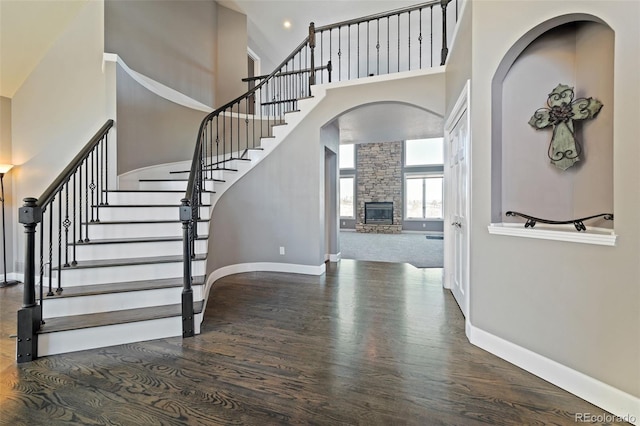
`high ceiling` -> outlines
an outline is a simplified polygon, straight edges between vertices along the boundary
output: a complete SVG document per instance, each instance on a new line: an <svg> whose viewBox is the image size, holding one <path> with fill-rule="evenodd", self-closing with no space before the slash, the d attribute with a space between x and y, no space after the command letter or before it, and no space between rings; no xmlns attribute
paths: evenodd
<svg viewBox="0 0 640 426"><path fill-rule="evenodd" d="M304 39L308 34L308 29L310 22L314 22L316 26L321 26L413 5L425 2L418 0L219 0L219 4L247 15L249 35L250 39L263 54L268 54L265 62L273 68L290 54ZM284 21L290 22L290 28L284 28ZM269 72L273 69L263 69L262 72Z"/></svg>
<svg viewBox="0 0 640 426"><path fill-rule="evenodd" d="M43 0L0 0L0 96L11 98L40 61L52 44L77 14L87 0L67 0L63 1Z"/></svg>
<svg viewBox="0 0 640 426"><path fill-rule="evenodd" d="M250 40L269 58L264 58L267 72L288 55L308 35L308 24L313 21L319 26L421 3L415 0L221 0L217 3L247 15ZM87 0L0 0L0 96L12 97L55 40L77 14ZM383 136L392 140L403 139L402 135L392 129L404 129L405 137L425 137L442 130L442 119L412 107L396 105L389 107L374 105L350 112L340 118L338 122L346 142L360 142L371 139L369 135ZM290 22L290 28L284 28L284 21Z"/></svg>

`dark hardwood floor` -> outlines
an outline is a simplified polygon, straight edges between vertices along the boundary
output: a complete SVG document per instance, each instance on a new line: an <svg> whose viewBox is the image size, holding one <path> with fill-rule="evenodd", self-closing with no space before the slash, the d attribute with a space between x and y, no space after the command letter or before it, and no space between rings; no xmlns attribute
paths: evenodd
<svg viewBox="0 0 640 426"><path fill-rule="evenodd" d="M20 302L21 287L0 289L2 329L0 344L0 425L61 425L74 424L147 425L318 424L398 425L555 424L575 425L574 413L603 414L602 410L474 346L465 339L463 318L450 292L441 288L441 269L417 269L409 265L345 260L329 266L328 272L321 277L274 273L244 273L218 280L211 293L201 334L190 339L172 338L48 357L22 365L14 364L15 340L7 338L15 329L15 310Z"/></svg>

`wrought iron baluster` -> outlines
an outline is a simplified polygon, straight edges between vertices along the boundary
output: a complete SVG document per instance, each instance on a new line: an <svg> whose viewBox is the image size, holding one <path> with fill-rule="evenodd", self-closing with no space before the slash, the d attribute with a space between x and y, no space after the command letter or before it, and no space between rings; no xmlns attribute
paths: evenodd
<svg viewBox="0 0 640 426"><path fill-rule="evenodd" d="M100 210L98 206L98 193L96 192L98 179L98 154L95 148L91 152L91 203L93 206L91 209L91 218L92 222L100 222ZM96 216L94 221L93 217L93 213L94 209L96 212Z"/></svg>
<svg viewBox="0 0 640 426"><path fill-rule="evenodd" d="M341 58L342 54L341 45L341 31L342 27L341 25L338 29L338 50L337 54L338 58L338 80L340 81L342 80L341 73L342 67Z"/></svg>
<svg viewBox="0 0 640 426"><path fill-rule="evenodd" d="M357 71L356 78L360 78L360 23L358 23L357 26L357 51L356 55L357 63Z"/></svg>
<svg viewBox="0 0 640 426"><path fill-rule="evenodd" d="M348 67L348 75L347 80L351 80L351 24L349 24L348 27L348 45L347 43L348 55L347 61Z"/></svg>
<svg viewBox="0 0 640 426"><path fill-rule="evenodd" d="M366 45L366 53L367 51L366 57L366 61L367 65L366 70L366 76L370 75L370 46L370 40L369 42L370 34L370 23L371 22L367 21L366 32L367 30Z"/></svg>
<svg viewBox="0 0 640 426"><path fill-rule="evenodd" d="M409 11L408 14L408 64L408 70L411 70L411 11Z"/></svg>
<svg viewBox="0 0 640 426"><path fill-rule="evenodd" d="M419 68L422 69L422 39L423 41L422 34L422 8L420 8L419 11L419 35L418 39L419 43Z"/></svg>
<svg viewBox="0 0 640 426"><path fill-rule="evenodd" d="M78 220L79 230L79 236L78 243L83 243L83 230L82 226L83 210L82 205L83 207L82 198L82 161L78 169L78 190L79 194L78 199L79 221Z"/></svg>
<svg viewBox="0 0 640 426"><path fill-rule="evenodd" d="M49 246L49 290L46 296L53 296L54 294L52 288L53 288L52 284L53 266L53 204L55 200L55 196L51 202L49 213L49 240L48 238ZM58 280L60 278L58 273Z"/></svg>
<svg viewBox="0 0 640 426"><path fill-rule="evenodd" d="M98 201L98 205L103 207L104 203L103 201L104 181L104 170L103 166L104 152L104 144L100 143L98 145L98 154L97 156L99 160L99 164L98 173L99 177L98 182L98 195L97 193Z"/></svg>
<svg viewBox="0 0 640 426"><path fill-rule="evenodd" d="M380 75L380 21L378 18L376 21L376 71L377 75Z"/></svg>
<svg viewBox="0 0 640 426"><path fill-rule="evenodd" d="M227 119L226 114L226 110L221 113L222 115L222 122L223 126L222 133L222 151L223 149L222 158L226 158L226 141L227 143L226 134L226 123ZM220 168L220 158L218 158L216 166L218 168Z"/></svg>
<svg viewBox="0 0 640 426"><path fill-rule="evenodd" d="M90 166L91 181L89 185L89 189L91 190L90 203L87 207L88 211L90 208L91 212L91 222L95 222L94 211L94 192L95 190L94 175L95 170L94 165L94 157L93 152L92 150L90 157Z"/></svg>
<svg viewBox="0 0 640 426"><path fill-rule="evenodd" d="M108 134L105 134L104 138L105 152L104 156L105 166L105 205L109 205L108 200L108 193L109 189L108 182L109 171L108 162Z"/></svg>
<svg viewBox="0 0 640 426"><path fill-rule="evenodd" d="M41 314L40 318L43 318L42 314L43 304L44 296L43 298L44 280L44 226L43 221L40 221L39 228L40 229L39 236L39 259L40 263L39 266L40 278L39 283L39 287L40 306ZM50 286L50 292L52 296L53 294ZM41 325L45 322L41 320Z"/></svg>
<svg viewBox="0 0 640 426"><path fill-rule="evenodd" d="M90 208L89 199L89 161L88 157L84 160L85 170L85 237L84 242L89 242L89 212Z"/></svg>
<svg viewBox="0 0 640 426"><path fill-rule="evenodd" d="M76 190L77 192L77 186L76 175L79 173L74 173L73 178L73 197L72 208L73 226L72 230L73 250L72 266L77 266L76 245L77 240L76 237L76 230L79 224L81 230L81 225L78 223L76 211L77 197ZM78 168L78 172L82 169Z"/></svg>
<svg viewBox="0 0 640 426"><path fill-rule="evenodd" d="M390 25L391 21L389 16L387 16L387 74L391 74L390 65Z"/></svg>
<svg viewBox="0 0 640 426"><path fill-rule="evenodd" d="M69 246L68 248L69 242L69 229L71 222L69 219L69 183L67 182L65 186L65 219L62 223L65 229L65 260L64 267L70 267L69 258Z"/></svg>
<svg viewBox="0 0 640 426"><path fill-rule="evenodd" d="M219 115L215 115L216 123L216 128L215 149L215 161L212 160L211 169L212 177L213 175L213 171L214 165L217 166L217 162L219 158L219 149L220 151L219 142L220 144L219 135ZM212 124L213 116L212 119L210 123ZM213 128L212 130L211 134L212 132L213 134Z"/></svg>
<svg viewBox="0 0 640 426"><path fill-rule="evenodd" d="M400 38L400 14L398 14L397 17L397 72L400 72L400 45L401 43Z"/></svg>
<svg viewBox="0 0 640 426"><path fill-rule="evenodd" d="M249 144L249 117L248 113L249 112L245 113L245 117L244 121L245 121L246 140L245 142L247 154L248 156ZM245 98L245 108L248 112L248 98Z"/></svg>
<svg viewBox="0 0 640 426"><path fill-rule="evenodd" d="M430 6L430 66L433 67L433 45L434 47L433 40L433 6Z"/></svg>
<svg viewBox="0 0 640 426"><path fill-rule="evenodd" d="M58 264L57 268L58 270L58 283L56 293L59 294L62 292L62 230L62 190L60 190L58 200L58 222L57 226L58 232L58 249L57 253L58 257Z"/></svg>

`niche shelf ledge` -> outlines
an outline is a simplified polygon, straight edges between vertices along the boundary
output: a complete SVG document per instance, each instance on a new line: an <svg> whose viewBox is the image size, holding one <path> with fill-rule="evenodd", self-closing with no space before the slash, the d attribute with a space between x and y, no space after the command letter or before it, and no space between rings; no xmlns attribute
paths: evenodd
<svg viewBox="0 0 640 426"><path fill-rule="evenodd" d="M591 227L582 232L578 232L573 225L551 227L538 225L534 228L524 228L523 223L491 223L488 227L489 234L525 238L529 238L560 241L608 246L616 246L617 236L613 230L604 228Z"/></svg>

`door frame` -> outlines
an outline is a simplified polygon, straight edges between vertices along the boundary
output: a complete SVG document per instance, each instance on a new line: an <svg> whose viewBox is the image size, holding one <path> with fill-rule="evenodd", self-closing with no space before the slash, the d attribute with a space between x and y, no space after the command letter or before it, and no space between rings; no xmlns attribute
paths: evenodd
<svg viewBox="0 0 640 426"><path fill-rule="evenodd" d="M452 275L455 263L455 254L452 228L453 216L451 201L455 195L455 188L451 187L449 146L450 142L450 135L458 122L466 112L467 127L469 136L465 149L465 158L467 162L466 187L466 204L465 208L466 226L465 241L466 261L463 267L463 280L466 287L466 294L464 310L467 314L465 323L470 324L470 300L472 289L470 278L470 249L471 237L470 233L471 209L472 162L471 151L472 136L471 127L470 96L470 80L467 80L451 112L445 121L444 132L444 174L445 196L444 245L444 260L443 287L450 290L452 286Z"/></svg>

